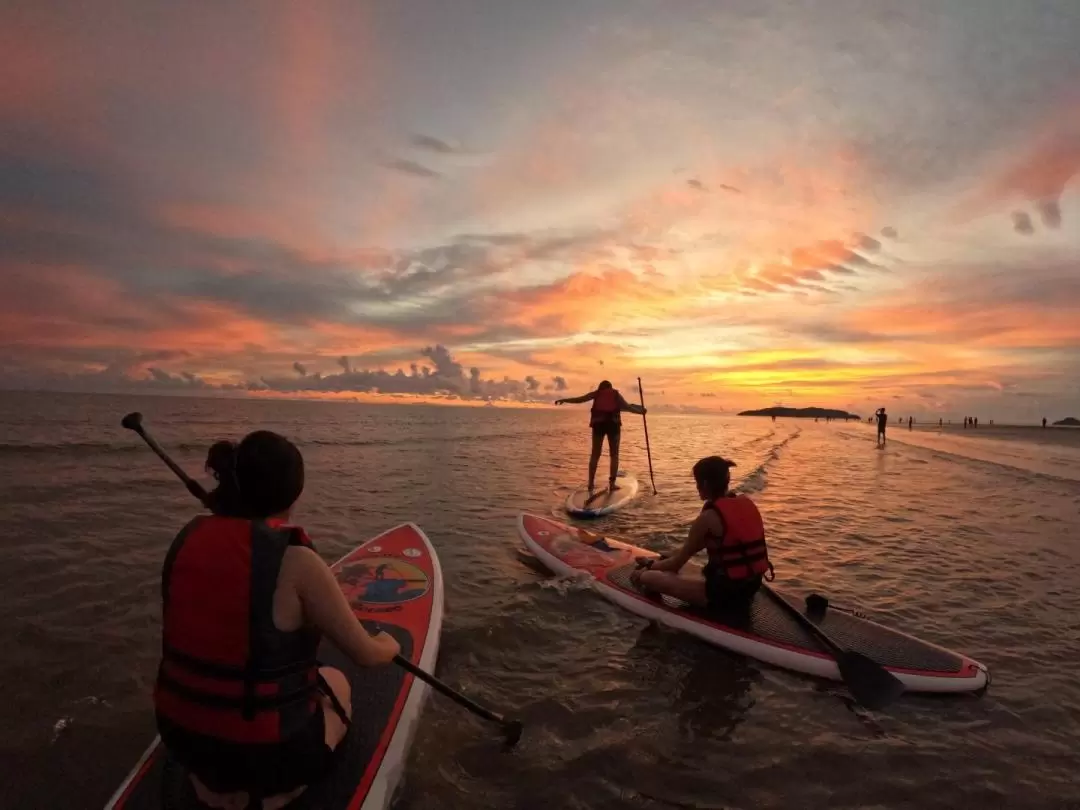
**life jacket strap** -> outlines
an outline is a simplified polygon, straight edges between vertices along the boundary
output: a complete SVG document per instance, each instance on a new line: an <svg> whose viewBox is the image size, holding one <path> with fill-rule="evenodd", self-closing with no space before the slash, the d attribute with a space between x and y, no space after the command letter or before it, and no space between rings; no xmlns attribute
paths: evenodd
<svg viewBox="0 0 1080 810"><path fill-rule="evenodd" d="M280 708L310 698L316 686L310 683L286 693L271 695L258 695L253 692L249 695L245 683L245 693L240 696L230 696L206 692L179 682L162 669L157 676L160 685L190 702L211 708L230 709L239 709L243 712L250 711L250 716L245 715L246 720L253 720L257 712Z"/></svg>

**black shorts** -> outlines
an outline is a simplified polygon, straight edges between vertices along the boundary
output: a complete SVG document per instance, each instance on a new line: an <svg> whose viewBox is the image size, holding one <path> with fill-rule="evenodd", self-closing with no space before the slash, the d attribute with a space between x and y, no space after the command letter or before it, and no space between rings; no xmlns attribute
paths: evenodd
<svg viewBox="0 0 1080 810"><path fill-rule="evenodd" d="M607 422L591 426L593 439L602 439L607 436L609 442L618 440L621 432L621 424L612 422Z"/></svg>
<svg viewBox="0 0 1080 810"><path fill-rule="evenodd" d="M221 740L190 731L159 715L157 721L162 740L171 757L198 777L211 791L227 793L243 790L269 796L291 791L301 786L313 784L327 775L333 765L334 751L325 744L325 719L322 707L319 703L312 717L303 729L282 742L269 744L243 744Z"/></svg>
<svg viewBox="0 0 1080 810"><path fill-rule="evenodd" d="M719 574L713 573L707 565L704 571L707 602L710 610L725 611L742 611L748 609L754 597L760 588L762 581L760 577L744 580L731 580Z"/></svg>

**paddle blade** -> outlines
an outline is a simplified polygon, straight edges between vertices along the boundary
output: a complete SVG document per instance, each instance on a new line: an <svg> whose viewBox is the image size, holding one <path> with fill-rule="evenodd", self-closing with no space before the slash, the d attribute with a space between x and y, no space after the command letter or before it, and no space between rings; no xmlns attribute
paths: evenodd
<svg viewBox="0 0 1080 810"><path fill-rule="evenodd" d="M871 710L882 709L898 698L904 690L904 684L879 664L863 654L852 651L845 651L836 657L840 673L846 685L858 703Z"/></svg>
<svg viewBox="0 0 1080 810"><path fill-rule="evenodd" d="M142 414L138 412L132 412L123 417L121 424L123 428L137 431L141 427L142 421Z"/></svg>
<svg viewBox="0 0 1080 810"><path fill-rule="evenodd" d="M509 720L504 723L503 729L505 736L505 750L509 750L515 747L520 740L523 732L523 722L516 720Z"/></svg>

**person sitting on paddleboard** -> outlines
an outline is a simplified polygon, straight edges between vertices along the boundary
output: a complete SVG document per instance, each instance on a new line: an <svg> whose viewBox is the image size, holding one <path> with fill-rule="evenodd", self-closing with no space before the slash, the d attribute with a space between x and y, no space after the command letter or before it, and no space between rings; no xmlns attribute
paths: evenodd
<svg viewBox="0 0 1080 810"><path fill-rule="evenodd" d="M592 401L590 424L592 432L592 446L589 464L588 489L593 491L596 472L603 447L604 438L607 437L610 462L609 490L613 491L617 489L616 478L618 471L620 437L621 433L621 411L628 411L643 416L648 412L642 406L627 402L618 390L614 389L610 381L604 380L598 386L596 390L581 396L555 400L555 405L570 404L579 404Z"/></svg>
<svg viewBox="0 0 1080 810"><path fill-rule="evenodd" d="M699 495L705 502L701 512L694 521L683 547L672 556L660 559L639 560L639 568L632 573L631 580L644 590L671 596L700 607L721 610L746 608L760 588L763 579L773 580L773 569L769 560L762 518L754 502L746 496L729 493L730 469L735 463L717 456L700 459L692 468ZM708 561L700 576L682 576L679 572L693 556L703 550L707 551Z"/></svg>
<svg viewBox="0 0 1080 810"><path fill-rule="evenodd" d="M196 795L206 807L275 809L283 806L329 771L335 751L351 724L351 690L346 676L338 669L320 666L316 654L323 634L360 667L389 663L400 650L397 641L386 633L371 636L355 617L329 566L319 557L303 529L288 524L289 515L304 486L304 464L299 450L283 436L267 431L255 431L238 443L219 442L210 449L206 463L219 482L206 503L213 515L196 517L178 533L166 556L162 574L163 622L162 655L153 696L159 733L169 754L189 771Z"/></svg>

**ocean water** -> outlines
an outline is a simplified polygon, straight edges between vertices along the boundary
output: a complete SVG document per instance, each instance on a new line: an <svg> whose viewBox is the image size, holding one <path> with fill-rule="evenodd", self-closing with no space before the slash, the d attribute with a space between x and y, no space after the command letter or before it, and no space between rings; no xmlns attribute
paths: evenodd
<svg viewBox="0 0 1080 810"><path fill-rule="evenodd" d="M136 436L118 427L124 413L140 409L156 438L194 475L210 442L265 426L294 438L305 453L309 484L296 513L328 560L402 520L419 522L439 550L447 580L447 616L437 674L478 700L526 720L525 738L514 753L504 754L490 728L435 694L428 704L409 762L398 808L728 808L1080 808L1080 541L1080 433L1069 430L893 428L887 449L875 450L872 428L865 424L655 414L648 419L657 489L596 526L658 551L677 545L698 508L689 469L697 458L717 451L736 459L735 484L755 497L764 513L778 584L795 593L818 592L892 626L965 653L990 666L994 684L984 696L903 697L886 711L872 714L852 707L841 687L770 668L648 623L606 602L580 583L556 580L536 569L517 541L514 519L521 509L556 514L568 491L584 481L588 441L584 409L532 410L299 402L0 393L0 690L0 808L101 808L154 734L149 694L157 662L159 565L173 534L194 512L190 496ZM626 419L622 467L649 480L640 422Z"/></svg>

